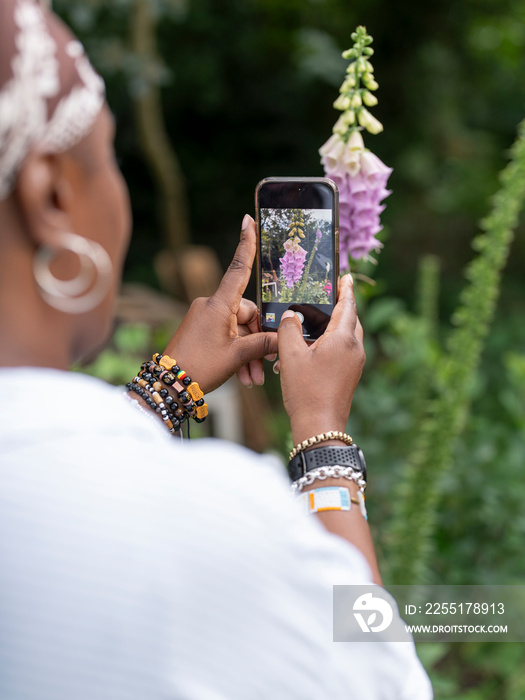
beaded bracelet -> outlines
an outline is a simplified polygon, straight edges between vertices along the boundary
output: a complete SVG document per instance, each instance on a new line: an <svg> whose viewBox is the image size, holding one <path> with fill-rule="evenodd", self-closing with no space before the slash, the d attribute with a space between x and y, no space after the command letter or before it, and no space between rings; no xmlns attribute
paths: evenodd
<svg viewBox="0 0 525 700"><path fill-rule="evenodd" d="M166 371L159 371L163 368L153 362L145 363L145 369L141 369L138 376L149 382L153 382L153 386L160 386L161 390L171 397L170 404L174 404L187 415L194 417L196 409L190 396L178 382L171 384L172 378L170 373ZM174 387L176 394L176 399L170 394L168 389L163 386L163 382L167 386ZM205 403L201 400L201 406Z"/></svg>
<svg viewBox="0 0 525 700"><path fill-rule="evenodd" d="M292 493L300 492L304 486L312 484L316 480L324 480L328 478L338 478L342 477L355 482L359 488L359 491L364 494L366 487L366 483L361 472L356 470L352 467L344 467L336 465L332 466L320 467L309 471L303 476L291 484Z"/></svg>
<svg viewBox="0 0 525 700"><path fill-rule="evenodd" d="M290 461L299 453L312 446L319 443L335 439L343 442L350 447L353 443L352 437L340 431L327 431L329 432L322 433L305 440L294 447L290 453L289 460Z"/></svg>
<svg viewBox="0 0 525 700"><path fill-rule="evenodd" d="M169 409L172 408L161 400L163 399L160 393L156 390L144 380L137 376L134 380L126 385L129 390L138 394L152 410L160 414L167 427L172 434L178 431L181 425L185 421L185 416L181 414L177 415Z"/></svg>
<svg viewBox="0 0 525 700"><path fill-rule="evenodd" d="M127 386L128 390L137 393L153 411L159 413L162 419L172 434L178 431L183 422L191 417L198 423L203 422L208 414L208 408L204 400L204 395L197 382L193 381L177 364L175 360L167 355L155 353L151 360L143 363L138 374Z"/></svg>
<svg viewBox="0 0 525 700"><path fill-rule="evenodd" d="M177 393L177 398L181 403L185 411L190 414L198 422L202 422L208 414L208 409L203 398L204 395L197 382L195 382L177 365L176 361L168 356L155 353L151 359L154 361L144 362L139 373L146 381L161 381L168 387Z"/></svg>

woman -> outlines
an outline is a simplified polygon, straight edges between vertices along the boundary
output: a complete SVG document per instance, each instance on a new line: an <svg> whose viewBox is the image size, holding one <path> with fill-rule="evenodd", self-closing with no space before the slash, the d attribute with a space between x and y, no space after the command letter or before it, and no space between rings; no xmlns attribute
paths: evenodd
<svg viewBox="0 0 525 700"><path fill-rule="evenodd" d="M114 301L130 232L128 192L112 155L113 121L104 100L103 85L68 30L35 0L0 0L0 381L0 697L4 700L43 698L243 698L428 698L432 691L410 644L334 644L332 640L332 585L381 582L361 501L362 473L348 468L349 477L326 479L322 485L342 486L357 507L316 515L305 515L292 497L283 468L241 448L211 440L183 444L168 432L174 414L163 408L162 421L151 409L153 395L172 396L170 384L157 391L148 384L145 367L131 402L103 382L66 371L73 360L93 352L109 336ZM284 314L278 335L258 332L255 305L241 298L249 278L255 250L254 221L246 215L236 255L214 297L196 301L164 352L197 381L206 394L237 371L244 383L263 383L262 358L279 350L283 397L296 444L329 431L340 431L335 440L323 435L323 449L332 444L346 450L344 430L364 359L350 276L343 279L334 315L326 334L311 348L303 342L299 321L290 311ZM317 478L303 490L320 486Z"/></svg>

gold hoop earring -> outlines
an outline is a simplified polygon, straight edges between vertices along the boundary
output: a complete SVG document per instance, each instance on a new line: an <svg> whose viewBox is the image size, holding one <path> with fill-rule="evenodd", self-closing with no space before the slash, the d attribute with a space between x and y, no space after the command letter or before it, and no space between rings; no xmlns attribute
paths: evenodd
<svg viewBox="0 0 525 700"><path fill-rule="evenodd" d="M98 243L73 233L65 232L58 234L56 246L42 246L35 254L33 267L35 279L42 297L48 305L64 313L77 314L87 313L97 307L105 297L109 291L111 283L113 267L109 256L105 249ZM76 277L69 280L62 280L55 277L51 271L50 266L61 250L72 252L78 256L80 264L80 270Z"/></svg>

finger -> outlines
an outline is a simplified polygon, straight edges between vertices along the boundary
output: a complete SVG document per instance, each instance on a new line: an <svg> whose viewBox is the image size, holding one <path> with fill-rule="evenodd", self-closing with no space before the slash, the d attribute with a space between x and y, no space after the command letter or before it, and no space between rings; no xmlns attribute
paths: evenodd
<svg viewBox="0 0 525 700"><path fill-rule="evenodd" d="M242 298L241 298L238 312L237 313L237 321L238 325L245 325L253 333L260 331L258 319L258 310L256 304L252 301Z"/></svg>
<svg viewBox="0 0 525 700"><path fill-rule="evenodd" d="M257 306L253 302L242 299L241 304L246 301L255 308L255 321L251 320L246 322L248 326L252 332L256 332L260 331L259 316ZM264 359L270 362L274 362L277 358L277 353L271 353L273 354L266 355ZM248 311L248 307L246 307L246 311Z"/></svg>
<svg viewBox="0 0 525 700"><path fill-rule="evenodd" d="M252 388L253 384L248 365L242 365L238 371L237 370L237 375L239 380L241 384L247 388Z"/></svg>
<svg viewBox="0 0 525 700"><path fill-rule="evenodd" d="M342 277L339 283L339 288L338 299L333 312L329 323L327 327L327 331L335 331L338 327L350 329L353 333L356 327L357 319L357 312L355 299L353 289L353 281L351 275L347 274Z"/></svg>
<svg viewBox="0 0 525 700"><path fill-rule="evenodd" d="M223 277L215 296L225 302L236 313L239 308L240 300L245 290L249 280L256 250L256 245L255 222L249 215L245 215L242 226L240 241L238 245L233 259Z"/></svg>
<svg viewBox="0 0 525 700"><path fill-rule="evenodd" d="M307 346L303 338L301 322L296 314L292 310L288 310L283 313L278 330L278 344L280 360L286 362L306 350Z"/></svg>
<svg viewBox="0 0 525 700"><path fill-rule="evenodd" d="M254 385L261 386L264 384L264 370L263 363L262 359L258 359L253 361L249 363L249 370L252 381Z"/></svg>
<svg viewBox="0 0 525 700"><path fill-rule="evenodd" d="M256 360L260 360L267 355L273 354L277 352L278 341L276 333L268 332L259 332L237 338L235 342L239 343L237 351L239 356L242 360L242 364L247 364ZM262 361L260 366L263 373Z"/></svg>
<svg viewBox="0 0 525 700"><path fill-rule="evenodd" d="M358 317L357 319L355 333L356 338L361 344L363 341L363 337L364 335L362 326L360 321Z"/></svg>

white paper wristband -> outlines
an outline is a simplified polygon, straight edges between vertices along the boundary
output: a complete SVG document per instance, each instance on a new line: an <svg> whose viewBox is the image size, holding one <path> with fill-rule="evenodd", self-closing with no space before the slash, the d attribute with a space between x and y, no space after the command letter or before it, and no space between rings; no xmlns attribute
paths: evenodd
<svg viewBox="0 0 525 700"><path fill-rule="evenodd" d="M350 493L348 488L344 487L332 487L324 487L311 490L300 494L299 499L307 513L314 513L328 511L349 511L351 507Z"/></svg>
<svg viewBox="0 0 525 700"><path fill-rule="evenodd" d="M359 490L355 496L351 497L349 489L345 487L323 487L300 493L298 499L304 509L308 513L316 513L330 511L350 511L352 502L357 504L361 513L366 520L367 514L363 495Z"/></svg>

